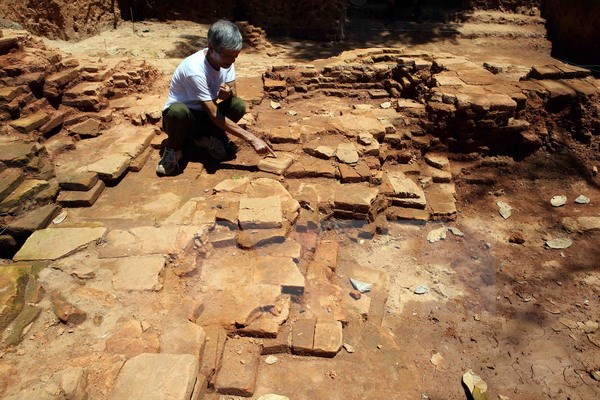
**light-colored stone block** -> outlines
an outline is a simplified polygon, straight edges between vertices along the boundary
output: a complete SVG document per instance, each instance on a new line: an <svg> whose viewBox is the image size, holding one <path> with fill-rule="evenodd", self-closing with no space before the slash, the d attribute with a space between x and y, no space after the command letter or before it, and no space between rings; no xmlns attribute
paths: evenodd
<svg viewBox="0 0 600 400"><path fill-rule="evenodd" d="M129 400L134 399L157 400L189 400L193 392L197 377L199 366L197 358L191 355L157 354L144 353L128 360L120 371L112 393L110 397L114 400Z"/></svg>
<svg viewBox="0 0 600 400"><path fill-rule="evenodd" d="M281 199L277 196L271 196L263 198L241 198L238 218L241 229L261 229L280 228L282 225L282 216Z"/></svg>

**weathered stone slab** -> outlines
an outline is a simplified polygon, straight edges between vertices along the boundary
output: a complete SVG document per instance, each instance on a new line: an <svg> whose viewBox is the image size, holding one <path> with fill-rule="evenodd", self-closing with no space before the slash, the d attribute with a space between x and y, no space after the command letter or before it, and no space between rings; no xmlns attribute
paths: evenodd
<svg viewBox="0 0 600 400"><path fill-rule="evenodd" d="M334 206L336 209L352 211L363 213L369 212L372 204L379 192L378 188L373 188L357 184L351 184L347 185L340 185L336 187L334 198Z"/></svg>
<svg viewBox="0 0 600 400"><path fill-rule="evenodd" d="M282 293L301 294L304 292L305 280L292 258L276 257L267 256L269 257L257 257L253 263L253 281L257 283L276 285L280 286Z"/></svg>
<svg viewBox="0 0 600 400"><path fill-rule="evenodd" d="M4 198L0 204L0 212L9 212L13 211L21 204L50 186L48 182L43 180L32 179L23 181L20 185Z"/></svg>
<svg viewBox="0 0 600 400"><path fill-rule="evenodd" d="M455 220L457 216L457 211L454 196L448 193L434 192L428 192L427 195L428 204L430 211L430 216L431 220L440 221L448 221Z"/></svg>
<svg viewBox="0 0 600 400"><path fill-rule="evenodd" d="M38 112L11 122L10 125L14 128L20 132L24 133L28 133L32 131L41 127L50 120L49 115L44 112L40 111Z"/></svg>
<svg viewBox="0 0 600 400"><path fill-rule="evenodd" d="M143 153L144 150L149 147L152 140L156 135L156 131L152 126L143 128L130 126L126 129L119 127L112 128L112 132L118 128L120 137L110 146L110 154L121 154L134 158Z"/></svg>
<svg viewBox="0 0 600 400"><path fill-rule="evenodd" d="M550 99L554 100L556 99L563 98L574 99L576 96L576 91L572 88L564 83L560 81L547 80L543 80L538 82L541 86L547 90Z"/></svg>
<svg viewBox="0 0 600 400"><path fill-rule="evenodd" d="M283 175L293 162L292 156L282 153L277 153L277 158L263 158L257 165L258 169L262 171L280 175Z"/></svg>
<svg viewBox="0 0 600 400"><path fill-rule="evenodd" d="M329 146L319 145L315 147L308 145L303 148L303 151L310 155L322 159L327 160L335 155L336 149Z"/></svg>
<svg viewBox="0 0 600 400"><path fill-rule="evenodd" d="M580 217L576 219L576 220L579 225L583 231L595 231L600 230L600 217Z"/></svg>
<svg viewBox="0 0 600 400"><path fill-rule="evenodd" d="M313 347L313 354L318 356L329 357L334 357L341 348L343 343L342 323L340 321L332 320L316 320Z"/></svg>
<svg viewBox="0 0 600 400"><path fill-rule="evenodd" d="M169 254L177 250L178 248L183 249L192 240L195 235L202 236L203 232L209 228L206 226L199 227L193 226L164 226L160 227L139 227L128 230L112 230L106 235L107 245L101 248L99 254L100 258L109 258L137 256L156 254Z"/></svg>
<svg viewBox="0 0 600 400"><path fill-rule="evenodd" d="M15 256L13 260L52 260L57 259L72 253L85 246L103 237L106 232L106 228L102 227L90 228L82 227L84 228L48 228L34 232L27 240L23 246Z"/></svg>
<svg viewBox="0 0 600 400"><path fill-rule="evenodd" d="M10 168L0 172L0 201L4 200L6 197L22 183L25 177L20 169Z"/></svg>
<svg viewBox="0 0 600 400"><path fill-rule="evenodd" d="M229 338L225 344L225 348L223 352L222 364L215 378L214 386L217 392L223 394L248 397L252 396L254 392L261 352L261 347L249 338L241 338L233 339Z"/></svg>
<svg viewBox="0 0 600 400"><path fill-rule="evenodd" d="M356 148L353 143L340 143L337 148L336 153L336 158L341 162L348 164L354 164L358 162L359 156Z"/></svg>
<svg viewBox="0 0 600 400"><path fill-rule="evenodd" d="M271 196L263 198L241 198L238 216L239 224L243 230L252 229L263 229L278 228L282 227L282 214L281 201L278 196Z"/></svg>
<svg viewBox="0 0 600 400"><path fill-rule="evenodd" d="M118 330L108 338L105 343L107 352L122 355L129 358L145 353L157 353L160 345L158 335L155 329L148 329L144 330L140 321L133 319L119 322Z"/></svg>
<svg viewBox="0 0 600 400"><path fill-rule="evenodd" d="M34 154L34 145L29 143L24 143L19 141L17 142L12 142L0 143L0 162L4 163L9 167L18 167L23 166L28 163Z"/></svg>
<svg viewBox="0 0 600 400"><path fill-rule="evenodd" d="M59 183L60 188L64 190L75 191L87 191L93 188L98 182L98 174L94 172L88 171L80 171L67 175L58 177Z"/></svg>
<svg viewBox="0 0 600 400"><path fill-rule="evenodd" d="M205 347L206 335L203 328L193 323L186 320L178 320L174 321L168 320L166 324L163 328L160 337L160 352L171 354L189 354L198 358L201 363Z"/></svg>
<svg viewBox="0 0 600 400"><path fill-rule="evenodd" d="M189 400L193 392L197 377L199 366L197 357L191 355L157 354L144 353L128 360L119 373L111 397L115 400L143 399L150 400Z"/></svg>
<svg viewBox="0 0 600 400"><path fill-rule="evenodd" d="M101 122L93 118L90 118L86 120L69 128L70 133L74 135L78 135L82 138L90 138L99 136L101 133Z"/></svg>
<svg viewBox="0 0 600 400"><path fill-rule="evenodd" d="M26 86L8 86L6 87L0 88L0 101L7 103L9 103L14 99L22 94L26 93Z"/></svg>
<svg viewBox="0 0 600 400"><path fill-rule="evenodd" d="M413 221L419 224L425 224L429 219L429 213L422 209L409 208L399 207L390 207L386 209L386 217L388 220L409 221Z"/></svg>
<svg viewBox="0 0 600 400"><path fill-rule="evenodd" d="M297 143L300 139L301 133L299 129L293 127L287 126L282 126L272 129L269 133L269 138L272 143Z"/></svg>
<svg viewBox="0 0 600 400"><path fill-rule="evenodd" d="M211 381L215 373L220 368L222 355L227 337L227 333L221 326L215 325L204 327L205 337L205 345L201 362L200 373L205 376Z"/></svg>
<svg viewBox="0 0 600 400"><path fill-rule="evenodd" d="M388 128L387 125L377 118L366 115L345 114L333 119L332 123L335 128L348 137L357 137L362 133L368 133L380 140L384 137Z"/></svg>
<svg viewBox="0 0 600 400"><path fill-rule="evenodd" d="M7 227L6 232L16 238L24 239L29 236L35 231L46 227L55 214L58 212L59 208L56 204L49 204L35 209L28 212L14 221Z"/></svg>
<svg viewBox="0 0 600 400"><path fill-rule="evenodd" d="M49 120L44 125L39 128L39 132L45 137L49 137L51 133L56 130L56 131L60 130L56 128L59 128L64 122L64 112L54 112L49 115Z"/></svg>
<svg viewBox="0 0 600 400"><path fill-rule="evenodd" d="M86 167L87 171L93 172L97 173L100 179L108 182L115 181L125 173L131 160L131 157L124 155L108 155Z"/></svg>
<svg viewBox="0 0 600 400"><path fill-rule="evenodd" d="M448 169L450 165L449 161L447 157L441 154L433 153L427 153L424 157L425 162L431 166L435 168L443 170L447 170Z"/></svg>
<svg viewBox="0 0 600 400"><path fill-rule="evenodd" d="M113 278L113 287L118 290L141 291L154 291L162 289L161 274L165 266L165 257L160 256L147 256L123 258L115 260L117 271Z"/></svg>
<svg viewBox="0 0 600 400"><path fill-rule="evenodd" d="M91 207L96 201L104 190L105 186L103 181L98 180L98 181L94 187L87 191L61 191L57 199L57 201L61 206L66 207Z"/></svg>
<svg viewBox="0 0 600 400"><path fill-rule="evenodd" d="M30 266L7 265L2 267L0 275L0 330L4 330L8 325L21 311L24 305L24 299L26 288L29 278Z"/></svg>
<svg viewBox="0 0 600 400"><path fill-rule="evenodd" d="M287 178L326 178L335 179L337 171L335 166L330 162L324 160L311 157L302 157L288 168L284 175Z"/></svg>
<svg viewBox="0 0 600 400"><path fill-rule="evenodd" d="M400 198L412 198L416 199L425 197L422 189L413 181L400 171L389 171L383 181L389 184L390 191L385 192L390 196Z"/></svg>
<svg viewBox="0 0 600 400"><path fill-rule="evenodd" d="M129 170L135 172L139 172L143 167L146 163L152 154L153 150L150 146L144 150L141 154L137 156L131 161L129 166Z"/></svg>
<svg viewBox="0 0 600 400"><path fill-rule="evenodd" d="M559 79L563 75L563 71L557 67L553 65L542 65L538 66L533 66L530 72L530 76L536 79Z"/></svg>
<svg viewBox="0 0 600 400"><path fill-rule="evenodd" d="M300 319L295 322L292 327L292 353L300 355L312 355L313 349L316 320L317 319L311 318L309 319Z"/></svg>

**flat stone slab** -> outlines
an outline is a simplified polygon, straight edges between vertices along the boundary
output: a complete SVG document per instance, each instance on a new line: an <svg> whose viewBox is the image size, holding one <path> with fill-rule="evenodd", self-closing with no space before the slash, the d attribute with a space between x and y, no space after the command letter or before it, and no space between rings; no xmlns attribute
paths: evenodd
<svg viewBox="0 0 600 400"><path fill-rule="evenodd" d="M169 254L175 251L179 247L183 249L196 234L208 228L205 226L201 227L193 226L164 226L160 227L139 227L128 230L112 230L106 235L107 245L101 248L99 254L100 258L110 258L159 254Z"/></svg>
<svg viewBox="0 0 600 400"><path fill-rule="evenodd" d="M336 156L339 161L348 164L354 164L358 162L359 156L356 148L353 143L342 143L338 145L336 152Z"/></svg>
<svg viewBox="0 0 600 400"><path fill-rule="evenodd" d="M336 177L337 171L336 167L331 162L317 158L305 156L306 157L302 157L288 168L284 175L287 178L328 178L332 179Z"/></svg>
<svg viewBox="0 0 600 400"><path fill-rule="evenodd" d="M576 219L578 223L583 231L595 231L600 230L600 217L580 217Z"/></svg>
<svg viewBox="0 0 600 400"><path fill-rule="evenodd" d="M113 287L118 290L141 291L154 291L162 288L161 278L161 274L165 266L166 261L164 256L159 255L157 256L148 256L123 258L115 260L117 271L113 278Z"/></svg>
<svg viewBox="0 0 600 400"><path fill-rule="evenodd" d="M105 181L114 181L123 175L127 169L131 160L131 157L124 155L116 155L109 155L87 166L85 170L97 173L100 178Z"/></svg>
<svg viewBox="0 0 600 400"><path fill-rule="evenodd" d="M46 227L54 215L56 215L59 209L57 205L53 204L49 204L32 210L21 216L10 224L5 231L14 237L27 237L35 231Z"/></svg>
<svg viewBox="0 0 600 400"><path fill-rule="evenodd" d="M206 335L204 329L196 324L184 319L173 321L169 320L165 321L166 326L163 327L160 337L160 349L161 353L176 354L190 354L202 360L206 341Z"/></svg>
<svg viewBox="0 0 600 400"><path fill-rule="evenodd" d="M313 354L316 355L326 357L333 357L338 353L342 346L343 342L342 324L340 321L332 320L316 320L313 347Z"/></svg>
<svg viewBox="0 0 600 400"><path fill-rule="evenodd" d="M292 325L292 353L300 355L308 355L312 354L314 341L316 319L312 318L306 319L299 319Z"/></svg>
<svg viewBox="0 0 600 400"><path fill-rule="evenodd" d="M277 127L273 129L269 132L269 138L272 143L295 143L299 141L301 135L301 131L299 129L287 126L280 126L282 127Z"/></svg>
<svg viewBox="0 0 600 400"><path fill-rule="evenodd" d="M387 172L386 179L392 192L385 193L393 197L404 198L425 198L424 193L422 189L416 183L406 176L403 172L399 171Z"/></svg>
<svg viewBox="0 0 600 400"><path fill-rule="evenodd" d="M186 354L181 355L167 354L154 354L144 353L130 359L125 363L118 376L110 398L117 400L143 399L148 400L190 400L196 383L199 366L197 357Z"/></svg>
<svg viewBox="0 0 600 400"><path fill-rule="evenodd" d="M363 213L367 213L370 209L372 204L379 192L378 188L373 188L357 184L349 184L347 185L340 185L336 187L334 197L334 206L336 209L352 211Z"/></svg>
<svg viewBox="0 0 600 400"><path fill-rule="evenodd" d="M427 153L424 157L425 162L429 165L435 168L442 170L447 170L447 167L448 169L450 164L447 157L443 155L434 153Z"/></svg>
<svg viewBox="0 0 600 400"><path fill-rule="evenodd" d="M54 260L70 254L87 245L103 237L107 230L105 227L99 227L91 228L84 227L80 228L48 228L34 232L27 240L23 246L13 258L15 261L28 260Z"/></svg>
<svg viewBox="0 0 600 400"><path fill-rule="evenodd" d="M253 280L257 283L276 285L280 286L282 293L301 294L304 292L305 282L305 278L299 270L292 258L278 257L257 257L253 262Z"/></svg>
<svg viewBox="0 0 600 400"><path fill-rule="evenodd" d="M385 136L388 126L379 119L369 115L363 115L345 114L333 119L332 123L340 132L349 137L357 137L363 133L368 133L378 139L382 139Z"/></svg>
<svg viewBox="0 0 600 400"><path fill-rule="evenodd" d="M49 187L49 183L46 180L30 179L29 180L25 180L4 199L0 204L0 212L10 211L18 207L24 201L36 195L36 194Z"/></svg>
<svg viewBox="0 0 600 400"><path fill-rule="evenodd" d="M14 168L10 168L0 172L0 202L5 198L22 183L25 177L24 176L20 169Z"/></svg>
<svg viewBox="0 0 600 400"><path fill-rule="evenodd" d="M87 191L93 188L97 184L98 180L98 174L94 172L86 171L79 171L63 176L58 176L59 184L60 188L64 190L75 191Z"/></svg>
<svg viewBox="0 0 600 400"><path fill-rule="evenodd" d="M265 229L280 228L282 225L282 214L281 199L277 196L270 196L263 198L241 198L240 203L238 217L240 227L244 230L251 229Z"/></svg>
<svg viewBox="0 0 600 400"><path fill-rule="evenodd" d="M222 364L215 378L214 387L218 393L229 395L249 397L254 393L261 352L261 346L255 343L254 339L248 338L231 338L226 341L222 359Z"/></svg>
<svg viewBox="0 0 600 400"><path fill-rule="evenodd" d="M292 156L286 154L280 153L276 153L278 158L273 158L269 157L262 159L257 165L258 169L261 171L267 172L279 175L283 175L293 162Z"/></svg>
<svg viewBox="0 0 600 400"><path fill-rule="evenodd" d="M101 134L101 122L95 119L91 118L84 121L69 128L69 131L73 134L79 135L82 138L87 138L96 137Z"/></svg>
<svg viewBox="0 0 600 400"><path fill-rule="evenodd" d="M40 111L31 115L27 116L11 122L10 125L14 128L20 132L24 133L28 133L43 126L47 122L51 119L48 114Z"/></svg>
<svg viewBox="0 0 600 400"><path fill-rule="evenodd" d="M57 201L61 206L66 207L91 207L96 201L99 197L103 191L105 187L105 183L99 179L95 186L87 191L61 191L57 199Z"/></svg>

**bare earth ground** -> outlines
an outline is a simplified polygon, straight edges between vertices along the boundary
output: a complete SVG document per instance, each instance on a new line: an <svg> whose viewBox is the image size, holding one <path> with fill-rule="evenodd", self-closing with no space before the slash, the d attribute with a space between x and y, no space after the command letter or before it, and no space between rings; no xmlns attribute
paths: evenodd
<svg viewBox="0 0 600 400"><path fill-rule="evenodd" d="M427 232L444 224L390 224L389 232L369 240L358 237L358 230L347 224L333 224L322 238L340 242L340 258L389 274L389 294L381 329L373 326L354 315L344 329L344 342L354 345L356 353L341 352L333 359L280 355L276 365L260 364L255 398L273 392L295 399L420 399L464 399L460 376L471 368L489 384L489 399L594 399L600 395L600 384L591 374L600 369L600 349L578 323L599 322L600 286L598 232L571 235L575 243L566 250L546 250L544 240L567 235L559 223L563 217L600 216L600 191L589 184L561 156L540 152L524 160L494 170L498 182L492 185L469 185L457 182L458 221L444 225L458 227L465 237L450 235L444 241L428 243ZM552 61L541 24L519 26L501 23L491 27L473 22L455 28L461 34L430 37L406 36L406 25L372 25L348 33L348 42L323 43L273 41L274 47L264 52L244 51L236 64L239 78L238 92L253 99L262 90L261 73L273 65L316 63L354 47L409 46L429 51L460 54L477 63L491 61L530 65ZM167 217L188 199L202 195L223 179L264 176L247 168L260 160L249 148L244 146L229 167L207 172L198 162L190 162L179 176L158 179L153 170L160 156L156 150L139 174L128 174L116 187L107 188L93 208L68 210L70 221L99 222L112 229L146 225ZM14 394L32 377L44 378L67 361L76 365L114 365L113 370L93 370L90 384L99 398L110 398L107 392L120 365L118 356L96 356L94 351L108 333L87 322L70 334L54 322L51 315L43 312L16 353L2 354L4 395ZM184 22L136 22L134 35L130 24L78 43L46 42L76 56L125 56L146 60L164 72L143 102L160 110L172 72L191 43L202 43L208 26ZM156 298L145 294L103 299L106 309L128 304L123 313L150 323L174 311L175 303L204 296L200 276L183 283L171 274L167 274L163 290ZM293 104L294 117L269 107L267 100L252 109L262 132L317 112L351 109L352 99L313 98ZM82 291L92 299L102 294L103 286L70 288L57 277L47 277L55 287ZM506 221L500 216L495 202L504 201L513 207L512 216ZM561 208L553 208L548 200L559 193L570 200ZM588 205L573 204L573 199L582 194L592 199ZM508 240L517 231L526 241L522 244L510 244ZM429 291L423 295L413 294L416 285L428 285ZM468 164L452 163L455 176ZM209 393L208 398L233 398ZM348 287L341 271L338 280Z"/></svg>

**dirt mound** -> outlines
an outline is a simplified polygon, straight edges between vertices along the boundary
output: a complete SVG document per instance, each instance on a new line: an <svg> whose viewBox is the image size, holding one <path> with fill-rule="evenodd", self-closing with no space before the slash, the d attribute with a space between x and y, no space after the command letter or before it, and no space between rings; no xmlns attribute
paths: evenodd
<svg viewBox="0 0 600 400"><path fill-rule="evenodd" d="M24 28L36 34L50 38L68 40L79 40L93 35L103 30L116 26L119 20L119 13L114 1L104 0L33 0L26 2L15 0L0 0L0 18L17 22Z"/></svg>

